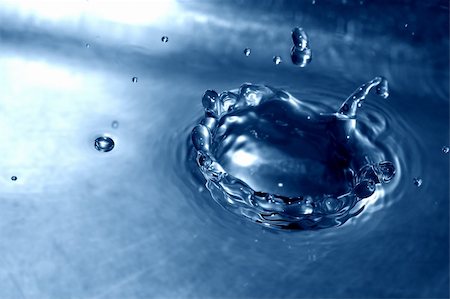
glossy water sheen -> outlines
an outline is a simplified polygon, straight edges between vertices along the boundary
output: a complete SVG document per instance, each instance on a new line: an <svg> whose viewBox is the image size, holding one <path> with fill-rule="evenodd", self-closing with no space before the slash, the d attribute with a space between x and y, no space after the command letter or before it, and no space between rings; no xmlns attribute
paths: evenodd
<svg viewBox="0 0 450 299"><path fill-rule="evenodd" d="M421 1L240 1L132 1L48 1L0 0L0 298L103 298L114 299L155 298L449 298L449 155L441 150L449 144L449 17L448 2L439 0ZM231 91L248 82L286 92L314 111L304 119L337 112L355 88L379 75L389 81L389 98L381 98L374 87L356 112L357 130L365 141L357 144L373 146L381 157L374 157L372 162L391 161L397 172L389 184L375 184L375 195L361 200L364 210L341 225L318 230L296 231L265 227L227 210L212 199L196 160L198 154L191 141L191 131L204 117L202 97L206 90ZM283 181L261 171L252 176L225 153L239 153L235 145L230 150L216 151L224 162L253 189L284 196L315 193L290 182L281 170L285 167L294 173L295 180L305 179L296 163L284 162L278 171ZM292 63L293 28L304 28L312 55L312 61L303 68ZM261 147L244 152L271 156L285 158L289 148L254 137L248 129L244 144ZM96 151L94 141L98 136L110 136L116 144L110 153ZM318 159L310 149L306 155L294 152L293 161L305 157L314 170ZM325 198L322 208L330 212L340 207L336 197ZM270 127L288 136L282 123L297 124L282 117L278 123L270 121ZM369 195L374 186L369 181L358 190ZM331 184L329 192L340 193L341 184ZM240 119L251 125L248 109ZM304 205L303 213L315 212L312 206ZM277 65L271 59L278 55L284 61ZM422 179L421 187L414 186L414 178ZM294 141L307 146L307 138ZM243 52L246 47L252 50L248 57ZM274 169L272 162L260 165ZM242 126L234 122L228 129ZM322 168L316 175L329 173ZM162 43L162 35L170 39ZM237 133L228 140L237 140Z"/></svg>

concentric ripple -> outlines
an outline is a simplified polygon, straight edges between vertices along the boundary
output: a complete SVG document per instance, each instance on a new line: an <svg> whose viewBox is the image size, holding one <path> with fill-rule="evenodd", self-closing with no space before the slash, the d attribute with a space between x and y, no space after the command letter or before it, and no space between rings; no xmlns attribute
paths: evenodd
<svg viewBox="0 0 450 299"><path fill-rule="evenodd" d="M372 142L384 129L368 130L366 126L357 126L356 115L370 90L375 87L376 94L383 98L388 98L388 83L383 77L377 77L358 88L341 106L336 113L318 113L313 105L302 102L283 90L264 85L244 84L238 90L226 91L219 94L211 89L205 92L202 101L206 115L192 131L192 142L197 152L197 164L206 181L206 186L214 200L228 210L268 227L284 229L311 230L341 225L350 218L360 213L364 209L363 199L375 196L382 191L382 184L391 182L396 172L393 162L384 161L384 153Z"/></svg>

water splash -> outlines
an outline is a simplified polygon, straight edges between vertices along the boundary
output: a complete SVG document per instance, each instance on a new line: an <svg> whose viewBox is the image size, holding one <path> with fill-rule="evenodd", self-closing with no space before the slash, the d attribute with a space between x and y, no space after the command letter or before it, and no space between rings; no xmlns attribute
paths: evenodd
<svg viewBox="0 0 450 299"><path fill-rule="evenodd" d="M323 114L282 90L262 85L244 84L238 90L226 91L220 94L211 90L206 91L202 100L206 115L192 131L192 142L197 152L197 164L206 181L206 186L215 201L230 211L268 227L284 229L319 229L340 225L363 210L362 199L380 195L381 186L394 178L396 171L392 162L377 159L384 155L356 128L356 113L370 90L376 86L376 94L382 97L388 97L388 83L383 77L376 77L356 90L341 106L336 113Z"/></svg>
<svg viewBox="0 0 450 299"><path fill-rule="evenodd" d="M312 58L312 52L309 46L309 40L307 35L303 28L295 27L292 31L292 39L294 44L291 50L291 59L294 64L300 67L304 67L311 62Z"/></svg>
<svg viewBox="0 0 450 299"><path fill-rule="evenodd" d="M115 145L114 140L107 136L101 136L95 139L94 145L97 150L101 152L107 152L111 151L114 147Z"/></svg>

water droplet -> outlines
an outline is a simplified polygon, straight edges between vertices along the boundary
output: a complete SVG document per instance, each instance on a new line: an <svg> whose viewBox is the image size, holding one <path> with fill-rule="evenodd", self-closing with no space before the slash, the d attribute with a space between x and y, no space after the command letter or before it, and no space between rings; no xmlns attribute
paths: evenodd
<svg viewBox="0 0 450 299"><path fill-rule="evenodd" d="M303 28L299 27L294 27L296 28L293 28L291 35L293 42L294 46L300 48L299 50L303 50L307 48L308 46L308 37L306 33Z"/></svg>
<svg viewBox="0 0 450 299"><path fill-rule="evenodd" d="M215 111L216 105L217 100L218 96L217 92L213 90L207 90L204 94L202 98L202 104L205 110L210 111Z"/></svg>
<svg viewBox="0 0 450 299"><path fill-rule="evenodd" d="M283 183L278 183L278 187L280 187L280 188L284 186Z"/></svg>
<svg viewBox="0 0 450 299"><path fill-rule="evenodd" d="M86 43L85 46L86 48L90 48L90 44L88 43Z"/></svg>
<svg viewBox="0 0 450 299"><path fill-rule="evenodd" d="M312 0L312 3L313 5L316 4L316 0Z"/></svg>
<svg viewBox="0 0 450 299"><path fill-rule="evenodd" d="M192 130L191 137L195 148L199 151L208 152L210 148L211 142L211 135L209 131L206 126L199 124Z"/></svg>
<svg viewBox="0 0 450 299"><path fill-rule="evenodd" d="M244 51L244 55L248 57L251 53L251 49L249 48L245 48Z"/></svg>
<svg viewBox="0 0 450 299"><path fill-rule="evenodd" d="M301 67L304 67L311 62L312 58L312 52L308 45L308 37L306 33L303 28L299 27L294 27L291 34L293 43L294 44L291 50L290 56L293 63L294 64Z"/></svg>
<svg viewBox="0 0 450 299"><path fill-rule="evenodd" d="M408 26L407 22L404 26L406 29Z"/></svg>
<svg viewBox="0 0 450 299"><path fill-rule="evenodd" d="M273 58L273 62L277 65L279 65L282 61L281 57L279 56L274 56Z"/></svg>
<svg viewBox="0 0 450 299"><path fill-rule="evenodd" d="M132 80L133 83L137 83L138 82L138 78L137 77L133 77Z"/></svg>
<svg viewBox="0 0 450 299"><path fill-rule="evenodd" d="M166 36L162 36L161 39L162 42L167 43L168 41L168 37Z"/></svg>
<svg viewBox="0 0 450 299"><path fill-rule="evenodd" d="M413 182L415 186L419 187L421 186L423 182L421 178L415 177L417 178L413 178Z"/></svg>
<svg viewBox="0 0 450 299"><path fill-rule="evenodd" d="M119 127L119 122L115 120L111 123L111 127L115 129Z"/></svg>
<svg viewBox="0 0 450 299"><path fill-rule="evenodd" d="M312 53L310 49L306 48L302 50L298 47L293 46L291 50L291 59L292 63L300 67L304 67L310 63L312 59Z"/></svg>
<svg viewBox="0 0 450 299"><path fill-rule="evenodd" d="M109 137L105 136L101 136L96 139L94 144L96 149L101 152L108 152L112 150L113 149L115 145L113 140Z"/></svg>
<svg viewBox="0 0 450 299"><path fill-rule="evenodd" d="M415 34L415 32L412 32L411 35L414 36Z"/></svg>
<svg viewBox="0 0 450 299"><path fill-rule="evenodd" d="M442 151L444 154L448 154L450 151L450 150L449 146L444 146L442 147Z"/></svg>
<svg viewBox="0 0 450 299"><path fill-rule="evenodd" d="M17 179L17 177L16 176L12 176L11 179L12 181L16 181Z"/></svg>
<svg viewBox="0 0 450 299"><path fill-rule="evenodd" d="M311 116L308 115L307 118L309 121L311 118Z"/></svg>

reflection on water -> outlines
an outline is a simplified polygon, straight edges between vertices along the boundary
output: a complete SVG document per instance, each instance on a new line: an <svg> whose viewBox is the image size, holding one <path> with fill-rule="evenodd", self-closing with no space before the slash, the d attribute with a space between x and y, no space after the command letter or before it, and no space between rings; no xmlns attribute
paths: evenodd
<svg viewBox="0 0 450 299"><path fill-rule="evenodd" d="M370 297L448 297L449 156L442 148L449 145L448 108L448 4L438 1L394 2L387 4L353 1L232 1L225 3L187 1L141 2L71 1L51 6L42 1L0 1L0 81L0 157L0 298L113 298L314 297L353 298ZM389 81L390 96L386 100L369 93L356 116L358 134L380 154L370 162L391 161L397 171L392 183L376 187L374 195L358 201L365 210L339 227L313 231L292 232L276 231L262 227L226 211L212 200L196 163L190 133L203 111L200 99L206 89L229 90L247 82L278 87L316 110L303 121L314 121L314 115L336 111L356 86L380 74ZM302 69L291 62L292 30L298 25L307 33L314 59ZM258 155L245 148L233 151L232 159L223 154L223 161L238 162L233 169L244 170L251 164L260 163L265 151L256 147ZM265 192L298 195L292 183L271 178ZM116 146L108 153L96 151L94 141L98 136L110 136ZM334 210L338 202L332 196L323 202L323 208ZM284 168L302 173L295 163L287 163L276 169L280 174ZM246 182L256 189L260 180L244 173ZM264 131L262 125L254 130L259 137ZM423 180L419 189L414 183L414 177ZM283 122L272 123L275 128L285 128ZM274 55L283 59L277 66L273 61ZM242 51L252 49L248 57ZM248 130L248 138L257 138Z"/></svg>

